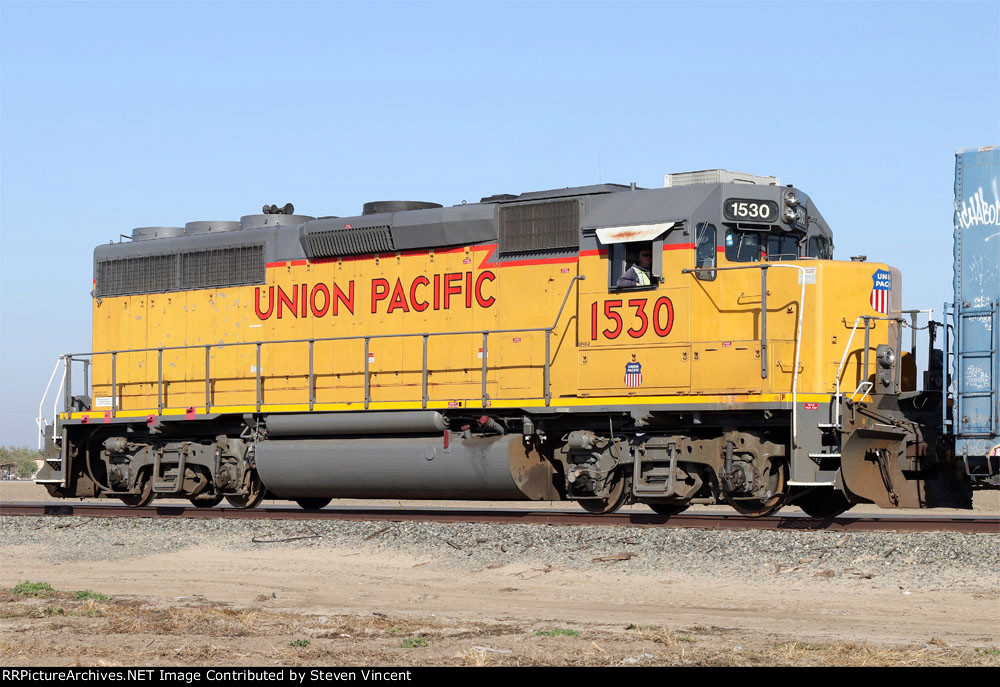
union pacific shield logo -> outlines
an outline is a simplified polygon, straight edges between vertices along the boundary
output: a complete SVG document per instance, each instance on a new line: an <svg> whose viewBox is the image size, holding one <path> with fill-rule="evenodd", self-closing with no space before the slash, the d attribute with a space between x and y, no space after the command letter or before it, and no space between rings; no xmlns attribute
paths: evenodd
<svg viewBox="0 0 1000 687"><path fill-rule="evenodd" d="M626 387L638 387L642 384L641 364L636 362L637 363L627 363L625 370L625 383Z"/></svg>
<svg viewBox="0 0 1000 687"><path fill-rule="evenodd" d="M870 303L873 309L878 312L883 314L887 314L889 309L889 304L892 286L892 277L890 272L886 270L878 270L872 275L873 281L873 288L870 297Z"/></svg>

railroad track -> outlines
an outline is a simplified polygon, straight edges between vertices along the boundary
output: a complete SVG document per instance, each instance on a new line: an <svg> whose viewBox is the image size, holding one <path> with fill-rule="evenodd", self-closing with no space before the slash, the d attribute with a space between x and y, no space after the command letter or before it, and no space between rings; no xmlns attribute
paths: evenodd
<svg viewBox="0 0 1000 687"><path fill-rule="evenodd" d="M793 515L778 515L754 519L732 514L683 514L671 516L626 512L609 515L596 515L567 511L427 509L353 508L329 508L309 512L292 505L242 510L228 507L206 508L178 505L166 505L132 508L123 505L46 503L42 504L10 503L0 505L0 516L116 517L147 518L195 518L379 521L394 522L410 521L477 523L512 523L558 525L592 525L724 529L745 529L924 532L939 531L1000 534L1000 517L954 516L865 516L824 519Z"/></svg>

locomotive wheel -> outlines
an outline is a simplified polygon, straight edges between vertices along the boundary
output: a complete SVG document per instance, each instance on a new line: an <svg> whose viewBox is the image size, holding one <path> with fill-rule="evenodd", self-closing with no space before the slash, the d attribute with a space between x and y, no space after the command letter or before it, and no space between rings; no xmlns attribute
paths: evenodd
<svg viewBox="0 0 1000 687"><path fill-rule="evenodd" d="M842 492L829 488L820 487L798 497L793 503L811 517L816 518L833 518L852 508L854 504L848 501Z"/></svg>
<svg viewBox="0 0 1000 687"><path fill-rule="evenodd" d="M152 490L152 477L147 473L145 473L142 489L139 494L132 494L119 496L120 500L128 506L134 508L144 507L150 504L156 495Z"/></svg>
<svg viewBox="0 0 1000 687"><path fill-rule="evenodd" d="M218 505L222 501L223 496L219 494L215 494L206 498L193 497L188 500L197 508L212 508Z"/></svg>
<svg viewBox="0 0 1000 687"><path fill-rule="evenodd" d="M57 498L69 498L70 496L62 486L57 484L44 484L45 487L50 496Z"/></svg>
<svg viewBox="0 0 1000 687"><path fill-rule="evenodd" d="M266 489L263 485L256 470L251 470L249 477L249 482L246 495L227 495L225 498L229 504L235 508L242 509L251 509L256 507L263 500L266 493Z"/></svg>
<svg viewBox="0 0 1000 687"><path fill-rule="evenodd" d="M578 502L581 507L588 512L594 514L610 514L615 512L623 506L629 494L630 490L625 488L627 481L619 472L612 487L608 498L604 499L595 499L579 500Z"/></svg>
<svg viewBox="0 0 1000 687"><path fill-rule="evenodd" d="M726 502L738 512L745 516L755 518L768 516L776 512L786 503L787 497L786 489L787 475L787 465L783 462L770 462L766 477L772 496L765 499L737 499L724 495Z"/></svg>
<svg viewBox="0 0 1000 687"><path fill-rule="evenodd" d="M296 503L305 510L319 510L323 508L331 502L332 498L305 498L301 499L296 499Z"/></svg>
<svg viewBox="0 0 1000 687"><path fill-rule="evenodd" d="M688 509L689 506L685 504L681 505L662 503L647 503L646 505L658 515L666 516L670 516L678 514Z"/></svg>

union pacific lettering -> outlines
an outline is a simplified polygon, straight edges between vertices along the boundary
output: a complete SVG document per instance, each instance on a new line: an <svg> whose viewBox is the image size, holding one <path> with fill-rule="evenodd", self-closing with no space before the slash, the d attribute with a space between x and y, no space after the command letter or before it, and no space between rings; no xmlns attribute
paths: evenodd
<svg viewBox="0 0 1000 687"><path fill-rule="evenodd" d="M420 275L408 282L396 278L395 283L383 278L371 279L367 302L370 313L422 312L430 308L434 310L447 310L457 308L472 308L474 303L484 309L494 306L495 297L486 293L491 287L486 284L497 279L493 271L484 271L475 276L473 272L455 272L428 276ZM260 320L310 317L338 316L344 312L354 315L356 306L355 280L350 280L344 288L335 282L328 285L323 283L282 286L255 287L255 313Z"/></svg>

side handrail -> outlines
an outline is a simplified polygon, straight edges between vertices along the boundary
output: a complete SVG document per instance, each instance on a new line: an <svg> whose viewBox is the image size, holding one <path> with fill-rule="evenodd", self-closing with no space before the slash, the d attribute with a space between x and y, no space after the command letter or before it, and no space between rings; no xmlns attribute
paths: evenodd
<svg viewBox="0 0 1000 687"><path fill-rule="evenodd" d="M856 317L847 343L838 368L835 383L835 405L833 426L840 428L840 418L841 378L859 323L864 320L865 341L864 345L862 381L851 395L850 400L864 402L874 387L874 384L868 384L860 399L855 398L867 381L869 365L870 335L872 322L879 321L896 322L900 329L897 336L896 347L897 360L901 359L899 355L901 347L902 327L907 324L901 315L908 314L912 318L909 325L913 331L911 346L911 353L915 350L916 323L916 319L919 313L928 313L929 318L933 318L933 309L915 309L913 310L902 310L899 317L883 316L867 316L863 315Z"/></svg>
<svg viewBox="0 0 1000 687"><path fill-rule="evenodd" d="M422 336L449 336L479 334L485 332L489 334L519 333L553 331L558 324L563 309L562 305L554 323L548 327L520 328L489 330L480 329L463 331L429 332L420 332L389 334L357 335L350 336L256 341L202 344L142 348L136 349L123 349L65 354L60 357L71 357L75 358L86 356L120 354L129 354L146 352L203 349L207 347L218 348L264 344L280 344L354 340L415 337ZM564 306L574 283L585 279L585 275L576 275L571 279L571 283L563 300Z"/></svg>
<svg viewBox="0 0 1000 687"><path fill-rule="evenodd" d="M852 343L859 323L862 319L862 316L858 316L855 321L838 368L835 383L835 393L834 426L840 428L840 399L841 395L840 388L840 382L843 369L850 352Z"/></svg>
<svg viewBox="0 0 1000 687"><path fill-rule="evenodd" d="M866 379L860 382L858 386L852 394L850 398L850 402L864 402L874 387L874 384ZM861 399L857 399L858 393L862 393Z"/></svg>
<svg viewBox="0 0 1000 687"><path fill-rule="evenodd" d="M949 391L950 384L949 379L953 377L951 367L954 358L957 374L957 355L953 357L951 349L953 339L951 334L954 330L953 320L955 309L953 303L945 303L943 307L943 362L941 392L941 417L942 427L946 434L954 434L954 421L948 419L949 403L950 396ZM953 322L949 321L950 316Z"/></svg>
<svg viewBox="0 0 1000 687"><path fill-rule="evenodd" d="M801 291L800 295L795 339L796 343L794 358L792 389L792 444L793 450L798 448L797 437L797 395L802 326L805 303L805 288L807 281L806 276L810 268L802 266L780 262L778 263L763 263L741 266L682 269L681 274L690 273L758 269L762 270L761 286L762 290L761 299L762 377L766 375L766 321L767 317L766 296L766 275L768 269L777 268L786 268L798 270L800 275Z"/></svg>
<svg viewBox="0 0 1000 687"><path fill-rule="evenodd" d="M256 391L258 412L260 408L261 384L261 346L301 343L309 343L309 404L311 408L315 401L313 358L313 347L316 342L365 341L365 408L370 401L368 358L370 340L377 339L408 338L421 337L423 341L422 397L425 407L427 402L427 342L430 337L472 335L481 334L483 338L483 371L482 390L484 405L486 400L486 374L488 367L488 336L495 334L540 332L545 334L544 395L546 406L551 402L551 335L559 324L566 304L575 284L586 279L586 275L573 275L552 325L544 327L428 332L422 332L311 338L220 343L126 349L65 354L59 357L61 361L104 355L112 356L112 398L111 415L115 416L118 409L116 384L117 356L123 354L146 353L156 352L158 356L157 365L157 411L162 413L162 357L164 351L172 351L204 349L206 373L206 405L210 406L209 350L214 349L242 346L256 346ZM59 362L53 371L53 379ZM51 385L51 378L46 393Z"/></svg>
<svg viewBox="0 0 1000 687"><path fill-rule="evenodd" d="M43 408L50 391L53 381L61 363L64 361L64 356L60 356L57 360L54 366L51 374L40 401L38 415L35 420L38 427L38 450L42 450L44 445L44 439L46 418L44 417ZM54 404L57 403L59 395L58 389L62 387L62 382L57 388ZM54 406L54 416L56 415Z"/></svg>

